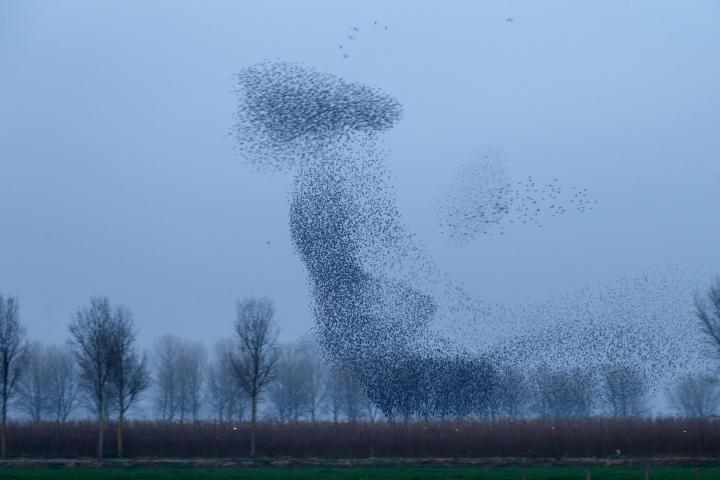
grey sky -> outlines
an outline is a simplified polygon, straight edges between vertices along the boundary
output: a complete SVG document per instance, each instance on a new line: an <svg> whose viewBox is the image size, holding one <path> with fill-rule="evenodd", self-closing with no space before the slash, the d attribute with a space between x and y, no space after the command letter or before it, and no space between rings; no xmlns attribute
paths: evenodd
<svg viewBox="0 0 720 480"><path fill-rule="evenodd" d="M303 268L290 246L287 215L288 176L253 173L233 152L229 133L234 112L233 73L265 58L297 61L340 76L378 86L397 96L406 109L403 121L385 137L399 201L408 229L415 232L441 266L478 295L509 301L518 291L537 298L670 265L720 267L718 254L720 187L720 3L714 0L613 2L546 1L424 2L57 1L0 0L0 292L18 295L32 337L45 341L64 340L70 315L92 295L101 294L132 308L146 344L164 332L209 342L230 333L235 298L251 294L274 297L285 340L301 335L311 324ZM516 227L503 237L482 237L462 248L452 248L441 238L435 215L436 198L460 164L480 149L504 150L513 174L586 187L600 203L593 212L548 220L543 229ZM345 38L354 25L360 29L353 41ZM341 57L340 43L351 57Z"/></svg>

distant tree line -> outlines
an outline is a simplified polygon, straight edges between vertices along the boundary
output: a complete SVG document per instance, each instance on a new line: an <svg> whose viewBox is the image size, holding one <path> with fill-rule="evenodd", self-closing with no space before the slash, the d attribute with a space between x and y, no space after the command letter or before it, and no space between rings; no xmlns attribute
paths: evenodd
<svg viewBox="0 0 720 480"><path fill-rule="evenodd" d="M73 315L68 328L69 340L63 345L46 345L29 340L21 320L18 298L0 295L0 454L7 455L7 424L11 414L17 421L54 422L60 429L69 419L91 414L97 423L97 457L103 458L105 424L111 421L115 428L116 456L123 457L124 426L128 417L180 423L207 421L234 423L248 422L250 430L250 454L255 455L257 423L259 419L281 422L419 420L439 417L430 414L425 418L404 416L402 403L386 409L387 418L369 398L350 365L334 365L326 362L311 339L280 345L272 300L250 297L237 302L233 337L219 339L210 351L201 343L167 335L156 340L148 353L137 347L138 331L129 308L111 304L107 297L94 297ZM651 389L643 370L620 359L595 372L578 369L536 368L531 371L492 368L470 364L458 368L459 374L467 375L470 401L457 406L450 397L440 418L521 419L583 418L592 416L635 417L648 415ZM684 376L667 394L668 402L680 416L706 417L715 415L720 407L720 386L715 375L701 374ZM705 295L696 298L696 315L715 360L720 360L720 278ZM423 389L422 382L406 388Z"/></svg>

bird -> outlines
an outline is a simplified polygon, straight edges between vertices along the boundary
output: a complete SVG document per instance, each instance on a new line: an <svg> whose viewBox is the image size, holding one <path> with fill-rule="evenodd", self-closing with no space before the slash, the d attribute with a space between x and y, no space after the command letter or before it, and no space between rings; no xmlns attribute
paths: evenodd
<svg viewBox="0 0 720 480"><path fill-rule="evenodd" d="M514 17L512 16L505 19L507 20L504 20L508 23L510 23L514 22Z"/></svg>

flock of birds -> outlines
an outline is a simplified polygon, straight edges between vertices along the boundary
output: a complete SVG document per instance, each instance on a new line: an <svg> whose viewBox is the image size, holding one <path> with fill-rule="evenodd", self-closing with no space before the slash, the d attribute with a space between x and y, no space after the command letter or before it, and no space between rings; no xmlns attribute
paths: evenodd
<svg viewBox="0 0 720 480"><path fill-rule="evenodd" d="M361 29L357 26L352 26L348 33L346 35L344 41L339 44L339 48L342 58L346 59L350 58L352 48L351 44L355 42L361 35ZM365 34L365 30L369 30L373 32L383 31L384 32L388 31L388 26L381 24L375 19L371 27L363 28L363 35Z"/></svg>
<svg viewBox="0 0 720 480"><path fill-rule="evenodd" d="M537 181L531 175L520 181L512 181L508 172L506 159L499 152L482 152L463 165L445 192L440 203L441 221L440 226L444 234L455 241L464 242L472 240L479 235L505 235L508 224L532 225L542 228L544 220L548 217L564 216L571 211L582 213L592 210L598 202L590 197L587 189L574 186L565 187L555 178L544 183Z"/></svg>
<svg viewBox="0 0 720 480"><path fill-rule="evenodd" d="M361 28L358 26L352 26L346 33L343 39L338 45L338 47L341 57L346 60L351 58L354 45L360 38L368 32L374 33L381 32L386 32L389 30L389 26L376 20L374 20L371 25ZM514 23L515 19L514 15L504 19L505 23Z"/></svg>
<svg viewBox="0 0 720 480"><path fill-rule="evenodd" d="M692 322L690 295L702 275L658 274L590 288L543 302L522 300L510 305L475 298L436 266L418 240L404 228L385 160L388 154L381 141L382 132L392 129L402 118L402 105L388 93L292 63L265 62L243 69L237 77L238 110L234 130L241 155L258 170L283 171L293 174L289 211L289 226L293 245L306 268L317 337L329 361L350 368L363 383L370 399L389 417L418 418L446 418L456 416L482 416L512 409L513 381L532 378L538 371L555 372L558 378L581 378L577 371L591 376L610 367L638 369L652 386L660 386L683 370L697 367L700 349L686 347L694 341L681 322ZM585 212L595 205L585 189L563 187L555 180L541 184L531 177L519 182L510 182L501 155L483 154L464 167L441 203L448 219L442 223L450 236L470 238L514 222L540 224L544 215L564 215L569 209Z"/></svg>

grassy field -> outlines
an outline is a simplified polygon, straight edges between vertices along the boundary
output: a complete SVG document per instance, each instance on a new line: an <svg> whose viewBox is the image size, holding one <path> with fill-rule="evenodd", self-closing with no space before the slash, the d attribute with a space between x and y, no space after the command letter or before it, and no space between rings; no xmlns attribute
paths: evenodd
<svg viewBox="0 0 720 480"><path fill-rule="evenodd" d="M243 469L149 468L118 468L8 469L0 470L0 479L35 480L170 480L341 480L523 480L587 480L589 471L593 480L645 479L645 470L640 468L592 466L588 470L578 467L530 467L526 468L504 467L391 467L356 468L253 468ZM691 467L658 467L649 469L649 478L653 480L697 480L720 479L720 467L703 467L698 470Z"/></svg>

